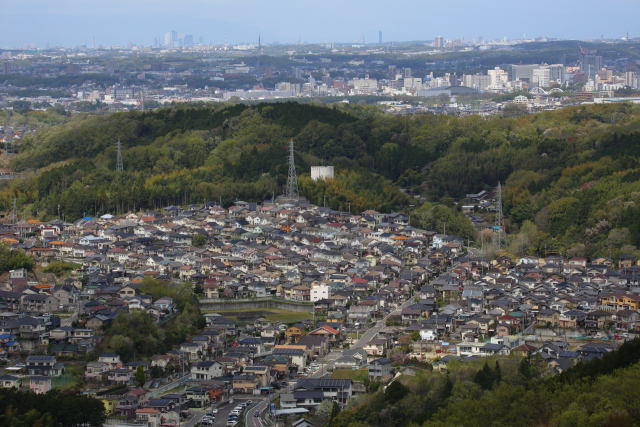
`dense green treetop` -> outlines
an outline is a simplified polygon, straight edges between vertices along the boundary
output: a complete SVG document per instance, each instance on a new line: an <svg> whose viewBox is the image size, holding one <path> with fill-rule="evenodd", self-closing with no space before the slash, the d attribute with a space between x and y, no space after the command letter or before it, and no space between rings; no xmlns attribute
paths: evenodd
<svg viewBox="0 0 640 427"><path fill-rule="evenodd" d="M0 389L0 425L11 427L33 426L46 427L87 426L95 427L102 426L106 419L104 406L101 401L91 397L72 394L53 390L43 395L38 395L30 391L19 391L12 389Z"/></svg>
<svg viewBox="0 0 640 427"><path fill-rule="evenodd" d="M640 389L637 385L640 380L640 340L633 340L600 359L582 362L558 376L552 375L546 362L538 356L493 358L471 361L449 361L447 373L418 371L414 377L402 376L387 387L353 400L341 413L331 419L330 426L336 427L375 426L497 426L631 426L636 424L640 411L638 404Z"/></svg>
<svg viewBox="0 0 640 427"><path fill-rule="evenodd" d="M120 311L111 325L107 330L97 352L108 351L116 352L126 361L144 359L156 354L162 353L181 343L203 326L204 319L201 315L198 302L190 283L173 283L146 277L139 290L144 294L151 295L154 300L164 297L171 297L176 305L176 312L159 322L150 314L144 311Z"/></svg>
<svg viewBox="0 0 640 427"><path fill-rule="evenodd" d="M5 245L0 243L0 273L16 269L24 268L28 270L31 270L35 264L34 259L27 255L23 251L16 249L12 249Z"/></svg>

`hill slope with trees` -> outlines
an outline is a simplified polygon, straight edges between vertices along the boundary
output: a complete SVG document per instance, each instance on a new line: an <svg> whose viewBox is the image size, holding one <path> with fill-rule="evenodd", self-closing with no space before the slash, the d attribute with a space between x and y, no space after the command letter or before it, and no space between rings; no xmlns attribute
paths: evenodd
<svg viewBox="0 0 640 427"><path fill-rule="evenodd" d="M332 418L328 425L335 427L378 426L390 427L415 426L431 427L442 426L629 426L636 425L640 410L637 404L640 390L637 386L640 379L640 340L625 342L618 350L607 354L602 358L580 363L559 375L550 375L546 363L537 356L525 358L509 357L452 363L447 373L419 371L415 376L404 376L384 388L380 387L375 391L358 399L344 410Z"/></svg>
<svg viewBox="0 0 640 427"><path fill-rule="evenodd" d="M621 251L634 253L640 245L640 107L628 104L580 106L520 117L458 117L423 114L404 116L387 115L372 107L341 105L326 107L288 102L256 105L177 105L153 111L82 117L42 130L29 138L13 162L14 169L23 172L23 178L5 185L0 192L0 206L8 210L14 196L25 212L49 219L61 212L67 220L108 212L112 213L213 200L227 204L239 199L261 201L281 193L287 175L287 140L294 138L301 190L311 202L345 210L360 211L366 209L412 211L415 200L399 189L403 188L431 203L411 216L416 226L429 226L454 220L448 232L470 235L469 223L460 218L452 201L503 182L507 226L512 235L511 251L521 253L560 250L572 255L616 254ZM314 182L309 178L309 165L335 164L337 172L334 181ZM116 173L115 141L123 142L124 172Z"/></svg>

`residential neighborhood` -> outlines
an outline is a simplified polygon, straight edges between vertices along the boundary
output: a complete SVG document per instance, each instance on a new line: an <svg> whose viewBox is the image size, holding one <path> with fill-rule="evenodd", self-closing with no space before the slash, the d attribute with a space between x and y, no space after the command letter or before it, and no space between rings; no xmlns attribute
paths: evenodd
<svg viewBox="0 0 640 427"><path fill-rule="evenodd" d="M239 399L255 399L248 407L265 421L304 416L329 399L344 407L353 397L368 392L359 372L369 381L388 383L411 361L426 363L443 370L451 360L462 361L491 356L540 356L551 371L561 373L579 361L600 357L636 335L640 304L640 266L633 257L587 259L576 257L482 257L459 237L413 228L404 214L367 211L355 215L305 203L237 203L227 208L214 204L183 207L171 206L152 212L84 218L73 223L28 221L2 226L0 237L8 247L22 250L43 267L61 262L75 266L65 275L55 275L42 268L13 270L0 278L0 353L3 363L0 387L29 389L37 393L74 387L103 401L112 426L125 421L149 426L176 425L184 419L214 426L218 421L207 410L232 406ZM145 357L106 351L104 339L119 313L146 313L158 326L170 325L182 311L177 301L167 296L156 298L142 291L151 280L171 287L186 282L197 297L203 320L197 332L166 352ZM278 406L266 405L278 395Z"/></svg>

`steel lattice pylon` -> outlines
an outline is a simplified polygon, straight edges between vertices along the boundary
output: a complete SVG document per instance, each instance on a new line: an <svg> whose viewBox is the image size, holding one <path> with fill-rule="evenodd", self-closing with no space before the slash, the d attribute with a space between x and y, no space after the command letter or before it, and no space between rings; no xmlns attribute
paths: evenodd
<svg viewBox="0 0 640 427"><path fill-rule="evenodd" d="M289 166L287 182L285 193L285 198L293 200L299 200L298 183L296 171L295 166L295 160L294 141L290 139L289 146Z"/></svg>

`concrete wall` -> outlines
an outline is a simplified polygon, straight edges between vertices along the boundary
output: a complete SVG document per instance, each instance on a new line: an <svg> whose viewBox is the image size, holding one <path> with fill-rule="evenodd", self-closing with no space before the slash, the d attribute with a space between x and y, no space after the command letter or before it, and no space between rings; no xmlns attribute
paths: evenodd
<svg viewBox="0 0 640 427"><path fill-rule="evenodd" d="M236 299L206 299L204 298L200 300L200 309L209 311L222 310L226 311L248 309L278 309L299 312L307 312L312 313L314 308L313 304L309 303L304 303L275 298Z"/></svg>

